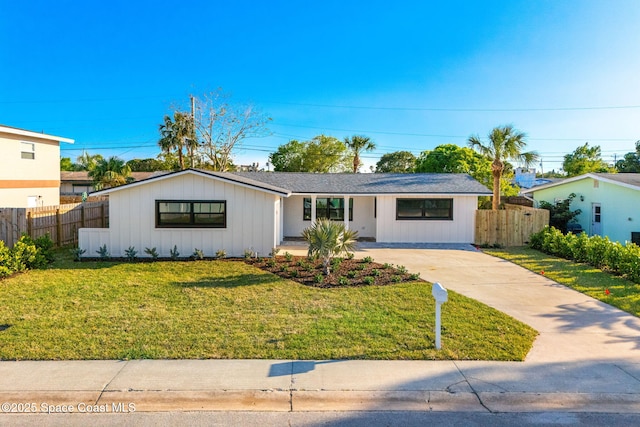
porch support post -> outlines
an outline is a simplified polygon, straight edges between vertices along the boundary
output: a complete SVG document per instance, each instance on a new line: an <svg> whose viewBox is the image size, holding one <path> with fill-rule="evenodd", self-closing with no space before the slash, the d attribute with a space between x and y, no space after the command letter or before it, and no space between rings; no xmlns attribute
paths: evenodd
<svg viewBox="0 0 640 427"><path fill-rule="evenodd" d="M343 214L345 229L348 230L349 228L349 195L343 195L344 202L343 205Z"/></svg>
<svg viewBox="0 0 640 427"><path fill-rule="evenodd" d="M316 221L316 195L311 195L311 224L313 225Z"/></svg>

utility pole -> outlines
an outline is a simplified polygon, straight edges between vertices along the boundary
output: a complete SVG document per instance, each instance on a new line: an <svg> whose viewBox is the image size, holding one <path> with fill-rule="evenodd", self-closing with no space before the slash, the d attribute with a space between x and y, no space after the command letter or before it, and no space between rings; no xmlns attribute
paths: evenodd
<svg viewBox="0 0 640 427"><path fill-rule="evenodd" d="M193 127L194 137L196 132L195 127L195 100L194 96L190 94L191 108L191 118ZM192 142L190 145L189 143L190 157L190 167L193 168L194 166L194 145Z"/></svg>

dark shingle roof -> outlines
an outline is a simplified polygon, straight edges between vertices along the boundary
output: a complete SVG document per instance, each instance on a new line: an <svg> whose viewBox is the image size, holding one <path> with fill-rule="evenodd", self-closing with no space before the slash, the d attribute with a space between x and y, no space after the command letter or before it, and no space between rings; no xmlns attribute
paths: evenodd
<svg viewBox="0 0 640 427"><path fill-rule="evenodd" d="M358 174L346 173L336 174L275 172L232 172L230 174L289 190L293 193L314 194L437 194L475 194L490 195L491 191L467 174L443 174L431 173L397 174L376 173Z"/></svg>

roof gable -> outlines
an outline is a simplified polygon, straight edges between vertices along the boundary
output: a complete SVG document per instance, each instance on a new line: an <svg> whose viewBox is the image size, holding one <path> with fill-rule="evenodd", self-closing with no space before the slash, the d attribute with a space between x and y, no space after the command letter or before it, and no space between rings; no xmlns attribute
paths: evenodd
<svg viewBox="0 0 640 427"><path fill-rule="evenodd" d="M216 172L193 169L188 169L180 171L171 172L123 185L91 193L93 195L106 195L115 192L129 189L133 187L145 185L151 182L156 182L187 174L191 174L222 181L234 183L234 184L282 196L288 197L290 193L288 190L245 178L234 176L228 173Z"/></svg>
<svg viewBox="0 0 640 427"><path fill-rule="evenodd" d="M592 179L635 190L640 191L640 173L620 173L616 174L606 173L589 173L573 177L560 181L544 185L531 188L525 193L534 193L538 191L586 179Z"/></svg>

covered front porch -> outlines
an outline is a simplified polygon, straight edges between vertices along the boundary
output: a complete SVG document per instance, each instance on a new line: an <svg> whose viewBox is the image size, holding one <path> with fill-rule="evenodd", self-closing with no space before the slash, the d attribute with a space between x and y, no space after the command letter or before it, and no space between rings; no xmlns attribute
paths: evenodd
<svg viewBox="0 0 640 427"><path fill-rule="evenodd" d="M328 218L332 220L344 222L346 228L357 231L360 241L376 242L376 196L320 194L310 194L308 195L296 195L283 199L283 242L294 242L300 240L302 231L311 225L319 218Z"/></svg>

